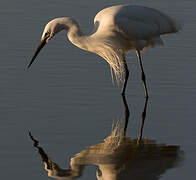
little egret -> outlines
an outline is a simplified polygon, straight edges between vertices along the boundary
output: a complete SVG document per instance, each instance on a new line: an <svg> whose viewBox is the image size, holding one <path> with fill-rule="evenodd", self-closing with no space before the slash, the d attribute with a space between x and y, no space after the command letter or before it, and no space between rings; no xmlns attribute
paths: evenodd
<svg viewBox="0 0 196 180"><path fill-rule="evenodd" d="M68 38L73 44L80 48L97 54L106 60L109 64L112 72L113 71L116 78L117 82L123 82L122 91L122 95L124 95L129 75L129 72L125 58L125 53L129 50L133 49L137 51L136 52L141 71L141 76L143 83L145 92L145 96L148 97L148 93L146 84L146 80L142 63L141 58L140 51L144 50L149 47L154 47L157 45L163 45L163 41L160 37L160 35L178 32L180 29L176 22L172 18L165 14L155 9L150 8L136 5L118 5L103 9L95 16L94 21L94 31L88 35L84 35L79 25L73 18L67 17L56 18L52 20L46 25L42 35L40 44L32 58L28 67L30 67L33 62L40 51L49 40L56 34L62 30L66 30Z"/></svg>

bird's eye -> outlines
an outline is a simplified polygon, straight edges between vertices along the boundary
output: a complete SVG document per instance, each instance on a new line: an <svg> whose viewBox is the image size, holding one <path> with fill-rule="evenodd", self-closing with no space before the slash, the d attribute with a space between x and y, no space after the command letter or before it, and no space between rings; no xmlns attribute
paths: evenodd
<svg viewBox="0 0 196 180"><path fill-rule="evenodd" d="M50 35L50 33L48 32L45 33L45 38L48 38Z"/></svg>

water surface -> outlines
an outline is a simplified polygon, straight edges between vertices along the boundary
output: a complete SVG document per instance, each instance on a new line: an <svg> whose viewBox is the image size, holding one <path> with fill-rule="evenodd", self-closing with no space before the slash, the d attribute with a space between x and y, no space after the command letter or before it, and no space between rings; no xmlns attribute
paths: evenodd
<svg viewBox="0 0 196 180"><path fill-rule="evenodd" d="M122 1L116 0L111 1L101 0L97 2L87 0L83 1L59 0L27 1L22 0L10 1L0 1L1 10L0 15L1 38L0 69L1 73L0 80L0 133L1 141L0 155L1 179L49 179L47 173L44 169L43 163L28 134L30 130L34 137L39 140L40 145L52 160L63 168L68 169L70 158L84 150L89 146L101 143L111 134L112 123L119 119L125 120L123 99L120 94L120 88L112 85L109 67L107 63L96 55L79 49L68 42L64 32L59 33L42 51L31 68L27 70L27 66L34 51L39 42L45 24L54 17L65 16L70 16L77 19L86 33L91 32L94 15L102 8L115 4L121 4ZM195 96L196 82L195 72L196 66L195 57L196 53L195 48L196 43L195 36L196 25L195 20L195 10L196 4L195 0L173 0L127 1L123 2L143 5L156 8L165 12L176 18L184 24L183 32L163 37L166 46L154 49L150 49L142 54L143 62L148 84L150 97L148 102L143 137L154 142L158 145L163 143L169 146L179 147L180 151L183 151L183 160L162 173L156 178L165 180L176 179L195 179L195 153L196 147L195 118L196 94ZM145 102L144 94L135 52L131 50L127 59L129 67L131 73L127 89L127 102L129 106L130 116L126 134L127 138L136 139L139 134L142 121L141 115ZM87 166L79 179L96 179L96 166Z"/></svg>

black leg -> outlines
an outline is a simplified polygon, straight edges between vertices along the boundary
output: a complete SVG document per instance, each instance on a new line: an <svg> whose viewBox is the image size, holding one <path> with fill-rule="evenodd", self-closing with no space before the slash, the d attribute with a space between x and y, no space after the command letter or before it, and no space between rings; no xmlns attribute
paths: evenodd
<svg viewBox="0 0 196 180"><path fill-rule="evenodd" d="M140 52L139 50L136 50L136 55L137 53L138 60L140 67L141 71L141 75L144 87L145 93L145 97L148 98L148 93L146 83L146 79L142 64Z"/></svg>
<svg viewBox="0 0 196 180"><path fill-rule="evenodd" d="M123 86L121 94L124 95L125 95L125 91L126 89L127 83L129 76L129 72L126 61L124 59L124 70L125 68L124 75L124 79Z"/></svg>

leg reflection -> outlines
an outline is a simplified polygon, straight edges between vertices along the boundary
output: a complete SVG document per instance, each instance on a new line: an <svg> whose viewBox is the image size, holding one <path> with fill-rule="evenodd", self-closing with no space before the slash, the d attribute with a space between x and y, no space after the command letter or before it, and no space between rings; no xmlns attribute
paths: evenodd
<svg viewBox="0 0 196 180"><path fill-rule="evenodd" d="M146 117L146 113L148 101L148 96L145 100L144 108L142 114L142 122L140 130L140 134L138 138L138 142L140 145L143 135L143 130Z"/></svg>
<svg viewBox="0 0 196 180"><path fill-rule="evenodd" d="M128 105L126 99L125 95L122 95L123 102L124 106L125 122L124 129L124 136L126 136L126 132L129 120L129 118L130 114Z"/></svg>
<svg viewBox="0 0 196 180"><path fill-rule="evenodd" d="M126 136L127 126L128 126L129 118L130 114L129 109L127 102L126 97L127 96L123 95L122 96L124 107L125 122L124 129L124 136ZM145 124L146 114L148 102L148 98L149 97L145 98L144 109L143 107L142 118L142 122L140 130L140 133L138 139L138 143L142 143L141 142L143 136L144 122Z"/></svg>

